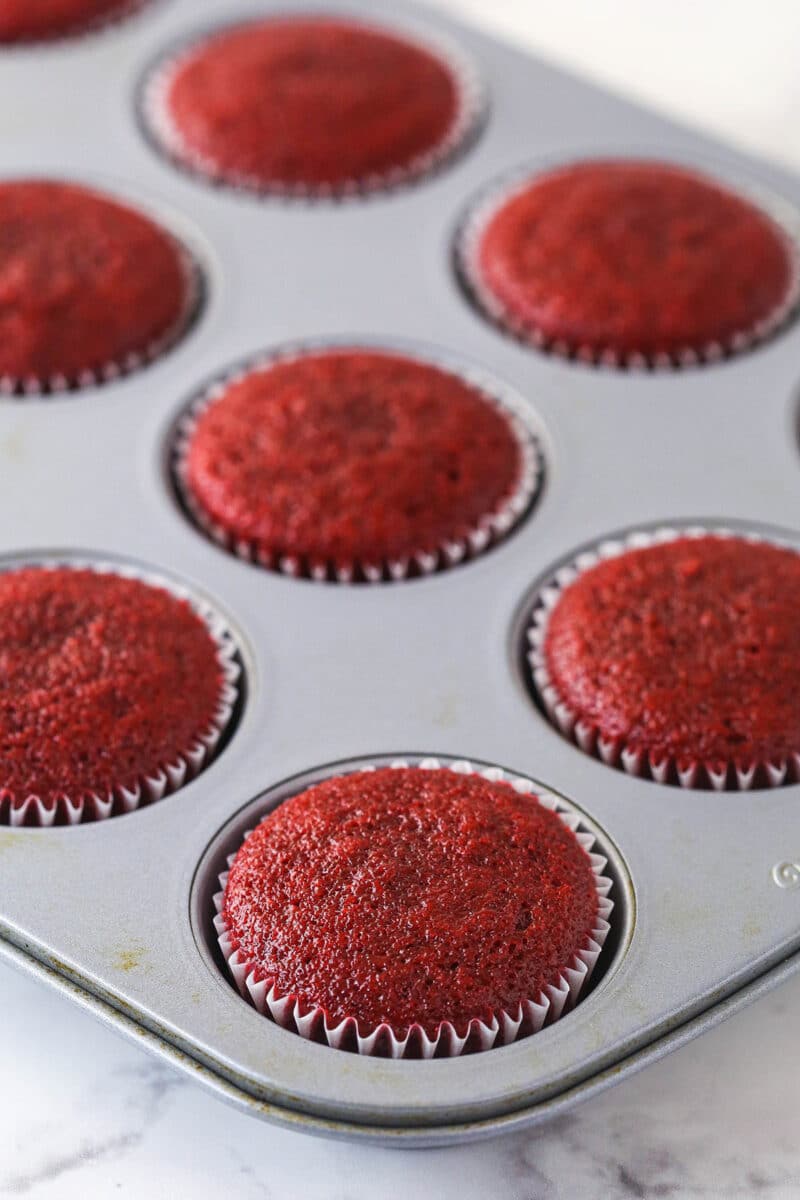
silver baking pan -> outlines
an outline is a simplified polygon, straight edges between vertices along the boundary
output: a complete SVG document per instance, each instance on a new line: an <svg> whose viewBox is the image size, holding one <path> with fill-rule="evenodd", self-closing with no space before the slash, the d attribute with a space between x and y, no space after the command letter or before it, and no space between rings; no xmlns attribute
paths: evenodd
<svg viewBox="0 0 800 1200"><path fill-rule="evenodd" d="M749 529L799 544L800 460L796 427L800 324L790 324L765 345L724 362L674 371L622 371L571 364L523 346L488 324L464 297L453 268L452 242L470 202L493 181L522 167L593 154L649 154L699 166L791 208L800 202L800 180L716 144L497 42L408 3L325 4L453 43L473 61L485 87L486 111L480 134L435 176L390 194L336 204L266 199L212 187L175 168L153 148L136 117L143 73L166 49L216 21L272 11L270 3L233 8L226 0L160 0L126 23L81 41L3 53L1 174L76 178L118 194L169 224L195 253L206 279L203 311L179 345L145 370L72 395L0 401L0 552L3 566L49 554L124 561L185 585L221 613L239 641L245 693L236 729L212 765L175 794L127 816L75 827L0 828L0 947L4 954L256 1115L310 1131L407 1146L446 1144L542 1121L685 1040L795 971L800 963L800 785L726 793L685 789L631 777L585 755L548 723L527 689L524 633L536 587L579 548L633 528L709 524ZM596 833L614 881L614 924L590 990L571 1014L518 1044L456 1059L391 1061L335 1051L282 1030L246 1004L223 973L214 946L212 896L227 855L258 816L308 780L351 763L427 755L491 763L541 781L572 804ZM300 581L239 561L196 529L179 506L169 469L176 422L200 387L230 365L285 344L328 339L404 346L477 370L524 407L541 444L546 470L538 503L511 536L475 560L424 578L372 586Z"/></svg>

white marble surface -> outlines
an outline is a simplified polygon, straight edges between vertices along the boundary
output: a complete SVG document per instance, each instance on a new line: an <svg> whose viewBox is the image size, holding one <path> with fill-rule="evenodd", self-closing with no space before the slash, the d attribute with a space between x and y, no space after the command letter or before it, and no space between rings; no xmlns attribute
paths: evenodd
<svg viewBox="0 0 800 1200"><path fill-rule="evenodd" d="M749 0L695 0L558 0L554 4L529 0L431 0L435 4L552 59L695 126L699 126L751 152L773 158L790 167L800 168L800 73L797 69L797 49L800 44L800 5L794 0L768 0L760 6Z"/></svg>
<svg viewBox="0 0 800 1200"><path fill-rule="evenodd" d="M230 1108L38 984L0 966L0 1065L0 1195L38 1200L90 1200L95 1197L219 1200L459 1200L737 1200L795 1200L800 1194L800 978L782 987L697 1041L539 1131L448 1150L413 1152L355 1147L279 1130Z"/></svg>
<svg viewBox="0 0 800 1200"><path fill-rule="evenodd" d="M274 1129L237 1112L105 1029L60 997L5 967L0 969L0 1195L40 1200L80 1200L104 1196L255 1200L381 1200L405 1196L446 1200L571 1200L575 1197L632 1200L757 1197L784 1200L800 1197L800 978L786 985L697 1042L542 1130L461 1149L418 1153L375 1150L325 1142ZM800 167L800 72L796 69L800 8L795 1L773 0L759 8L743 0L674 0L668 5L626 0L563 0L552 6L521 0L439 0L566 62L755 149Z"/></svg>

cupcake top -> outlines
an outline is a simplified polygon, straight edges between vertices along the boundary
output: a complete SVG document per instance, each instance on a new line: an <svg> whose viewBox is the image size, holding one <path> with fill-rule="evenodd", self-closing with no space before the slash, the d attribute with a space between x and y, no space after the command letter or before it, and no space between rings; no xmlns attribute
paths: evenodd
<svg viewBox="0 0 800 1200"><path fill-rule="evenodd" d="M87 378L122 372L153 354L177 333L190 303L190 286L183 252L173 237L145 216L104 195L70 183L39 180L0 182L0 376L6 386L41 389L79 383Z"/></svg>
<svg viewBox="0 0 800 1200"><path fill-rule="evenodd" d="M223 913L233 944L263 979L272 979L278 994L298 996L303 1008L323 1008L331 1024L353 1016L363 1033L386 1022L399 1039L416 1023L432 1038L443 1021L451 1022L462 1037L471 1019L489 1020L500 1010L515 1010L520 1001L536 998L587 944L599 912L595 880L588 854L555 814L507 784L443 769L383 768L326 780L278 806L256 829L237 852L224 892Z"/></svg>
<svg viewBox="0 0 800 1200"><path fill-rule="evenodd" d="M105 795L122 787L134 788L142 779L180 761L216 721L223 691L223 672L216 645L204 623L188 604L162 589L134 579L69 567L34 567L0 572L0 793L21 801L34 794L50 808L66 795L73 801L90 792Z"/></svg>
<svg viewBox="0 0 800 1200"><path fill-rule="evenodd" d="M800 706L797 701L800 643L797 609L800 602L800 555L791 550L738 537L688 537L625 552L586 570L565 588L549 616L542 649L546 666L558 696L574 717L595 727L602 738L659 761L674 760L678 765L743 766L777 761L800 751Z"/></svg>
<svg viewBox="0 0 800 1200"><path fill-rule="evenodd" d="M141 5L145 0L0 0L0 42L5 44L41 41L82 33L116 18Z"/></svg>
<svg viewBox="0 0 800 1200"><path fill-rule="evenodd" d="M521 435L514 421L475 386L438 367L395 354L358 349L338 349L273 360L224 385L198 417L186 445L180 472L189 503L200 520L237 545L245 542L260 561L269 563L288 557L307 565L331 563L345 567L401 561L463 538L510 503L519 491L524 471Z"/></svg>
<svg viewBox="0 0 800 1200"><path fill-rule="evenodd" d="M516 188L479 219L474 243L467 246L464 269L479 303L505 326L528 340L591 359L669 361L709 357L734 350L770 331L786 314L798 290L793 250L783 230L758 207L707 178L658 161L584 161L535 177Z"/></svg>
<svg viewBox="0 0 800 1200"><path fill-rule="evenodd" d="M155 79L151 114L156 134L180 161L217 180L262 190L324 192L378 186L420 174L450 150L463 131L466 117L460 83L450 65L422 46L375 26L337 18L286 16L237 25L213 34L189 49Z"/></svg>

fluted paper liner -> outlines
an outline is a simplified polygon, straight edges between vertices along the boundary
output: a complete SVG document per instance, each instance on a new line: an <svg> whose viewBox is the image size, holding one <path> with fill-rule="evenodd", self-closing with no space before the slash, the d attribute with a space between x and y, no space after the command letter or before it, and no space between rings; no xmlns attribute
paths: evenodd
<svg viewBox="0 0 800 1200"><path fill-rule="evenodd" d="M584 752L631 775L686 788L705 787L715 790L748 790L756 780L772 787L800 780L800 751L772 762L724 763L676 759L669 756L659 757L626 746L624 738L605 739L595 724L579 715L561 695L549 671L544 650L550 617L562 594L580 575L607 559L683 538L720 537L772 545L798 552L790 543L748 531L742 532L723 527L694 526L681 528L663 527L654 530L636 531L617 539L608 539L583 552L567 565L559 569L537 593L527 628L529 680L551 722Z"/></svg>
<svg viewBox="0 0 800 1200"><path fill-rule="evenodd" d="M220 874L220 890L214 897L214 923L220 948L232 978L241 995L259 1011L285 1029L335 1048L396 1059L448 1057L508 1044L539 1031L545 1024L553 1023L574 1006L594 968L610 929L612 879L603 874L607 859L593 850L596 838L583 827L580 817L568 809L562 799L529 779L512 775L497 767L476 767L466 760L442 764L437 758L426 758L416 763L396 759L391 765L394 769L445 769L460 774L478 773L492 782L504 781L557 815L587 853L595 877L598 905L596 923L585 943L540 994L520 1002L513 1011L498 1010L489 1021L474 1017L461 1035L449 1021L442 1022L432 1038L420 1024L412 1024L401 1039L386 1022L364 1032L352 1016L332 1025L324 1007L304 1006L295 994L280 995L273 981L259 978L259 969L236 949L223 914L223 900L229 872ZM360 770L375 770L374 766L364 766ZM228 861L229 868L236 855L231 855Z"/></svg>
<svg viewBox="0 0 800 1200"><path fill-rule="evenodd" d="M529 423L531 417L515 397L477 372L462 369L434 355L424 356L390 344L306 343L259 356L237 367L202 392L179 419L174 438L172 461L174 482L184 508L199 527L222 548L253 564L291 576L338 583L400 581L416 575L428 575L477 557L503 539L527 513L539 495L543 472L543 457L538 440ZM228 389L251 374L269 370L271 366L306 356L349 351L397 354L452 375L468 385L505 417L519 449L520 471L512 490L494 511L488 513L464 535L455 535L432 550L421 551L410 557L375 562L349 561L319 561L306 556L267 554L258 543L236 538L208 513L194 495L188 480L188 453L199 419L205 410L223 397Z"/></svg>
<svg viewBox="0 0 800 1200"><path fill-rule="evenodd" d="M248 24L260 24L270 19L269 13L246 21L236 21L201 34L157 64L145 82L140 98L141 115L155 145L180 169L186 170L213 185L285 200L316 201L345 201L393 191L419 182L439 171L469 145L482 126L486 107L485 90L476 69L468 58L448 40L437 34L424 33L350 14L354 23L367 29L392 36L433 56L449 71L456 90L456 112L449 128L437 144L422 152L409 162L384 171L332 184L296 182L265 181L258 176L226 167L188 143L172 117L168 100L169 90L176 75L195 54L218 35ZM323 13L314 11L315 16L337 16L335 12ZM275 19L293 15L281 11Z"/></svg>
<svg viewBox="0 0 800 1200"><path fill-rule="evenodd" d="M90 788L78 795L61 794L51 806L35 793L21 798L2 786L2 775L0 770L0 823L16 827L27 825L46 827L54 825L59 817L64 824L75 825L87 820L97 821L132 812L178 790L201 772L213 757L221 738L230 724L239 696L238 680L240 673L237 644L222 617L209 605L181 586L156 574L137 569L126 564L77 559L47 559L24 560L14 564L14 570L26 567L85 570L139 581L162 590L179 599L187 601L203 622L216 647L216 654L222 677L217 708L206 728L199 730L194 740L172 762L154 763L151 772L101 793Z"/></svg>
<svg viewBox="0 0 800 1200"><path fill-rule="evenodd" d="M769 338L794 315L800 301L800 215L784 201L751 186L736 189L724 180L705 175L711 182L732 191L767 217L782 237L788 260L790 276L785 295L777 306L750 327L738 331L723 341L719 340L652 355L636 351L623 352L612 346L601 348L547 336L534 325L518 317L484 282L479 257L483 236L491 220L504 205L535 182L539 175L548 174L558 166L552 164L540 171L527 169L493 185L480 196L462 223L455 244L456 267L462 284L478 310L493 323L522 342L551 355L596 366L630 370L675 369L713 363L748 350ZM575 159L561 164L564 168L574 165ZM667 165L681 166L680 162L670 160Z"/></svg>

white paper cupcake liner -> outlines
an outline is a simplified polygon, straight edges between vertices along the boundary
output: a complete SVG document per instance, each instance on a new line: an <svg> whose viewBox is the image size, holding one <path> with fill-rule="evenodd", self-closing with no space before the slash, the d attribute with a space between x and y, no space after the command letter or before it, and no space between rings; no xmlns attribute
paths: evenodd
<svg viewBox="0 0 800 1200"><path fill-rule="evenodd" d="M707 788L715 790L747 790L755 785L774 787L800 780L800 752L772 761L721 764L701 761L679 761L669 756L660 757L627 747L623 738L605 739L594 723L580 716L562 696L549 671L544 650L550 618L564 591L582 575L603 561L621 556L628 552L687 538L697 539L711 536L774 546L797 553L797 547L786 541L750 531L738 531L730 528L694 525L682 528L666 526L650 530L639 530L599 543L556 571L536 594L526 632L528 646L527 659L530 686L553 725L587 754L631 775L685 788Z"/></svg>
<svg viewBox="0 0 800 1200"><path fill-rule="evenodd" d="M593 366L627 370L673 370L718 362L751 349L771 337L791 319L800 304L800 214L785 201L747 183L740 187L697 170L697 174L751 204L770 220L780 234L786 250L790 275L785 296L775 308L750 327L739 331L722 341L712 341L700 346L686 346L671 352L653 355L640 352L622 352L612 346L601 348L550 337L512 312L483 280L479 257L483 235L489 223L502 206L524 190L539 177L547 176L558 170L557 163L540 169L526 168L492 185L479 197L461 224L455 242L455 265L461 284L479 312L502 330L524 343L552 356ZM682 163L664 160L664 165L680 168ZM576 164L570 161L559 164L565 169ZM685 165L687 170L694 170L690 163Z"/></svg>
<svg viewBox="0 0 800 1200"><path fill-rule="evenodd" d="M87 570L142 582L187 602L204 623L216 647L216 655L222 677L217 707L207 727L199 730L193 741L173 761L156 763L147 774L103 792L90 788L77 795L61 794L51 806L40 796L33 794L21 797L2 785L2 772L0 768L0 825L49 827L58 824L76 825L88 820L97 821L132 812L175 792L198 775L210 762L230 725L240 696L238 646L224 619L208 604L180 585L159 575L126 564L73 558L48 558L17 560L7 570L29 568Z"/></svg>
<svg viewBox="0 0 800 1200"><path fill-rule="evenodd" d="M309 202L325 202L364 198L397 190L415 184L436 173L469 147L483 126L487 106L485 89L475 66L458 48L442 36L372 21L368 18L353 16L353 22L359 26L395 37L432 55L447 68L455 84L457 95L456 113L448 131L438 144L420 154L404 166L335 184L314 184L274 181L267 184L259 177L225 168L187 143L172 118L168 100L170 86L176 74L201 48L220 34L247 23L260 24L271 18L268 13L249 22L237 22L218 26L196 37L160 61L149 73L140 92L140 110L144 126L155 146L178 168L187 171L213 185L266 197ZM337 16L333 13L314 12L316 16ZM279 13L273 19L282 19L291 14Z"/></svg>
<svg viewBox="0 0 800 1200"><path fill-rule="evenodd" d="M111 361L99 367L88 368L73 376L58 373L43 379L36 376L17 377L0 374L0 396L14 399L59 397L66 394L90 389L118 380L145 367L169 352L185 335L194 323L201 309L204 289L202 272L198 262L178 238L169 234L179 255L184 284L184 296L182 309L174 324L139 350L129 353L119 361ZM113 196L114 201L137 212L141 211L122 199ZM160 223L157 228L168 233Z"/></svg>
<svg viewBox="0 0 800 1200"><path fill-rule="evenodd" d="M386 1022L364 1032L352 1016L333 1025L323 1007L304 1006L295 994L280 995L272 980L260 979L258 969L236 948L223 914L223 900L229 872L220 874L220 891L213 897L218 944L232 979L243 998L278 1025L307 1039L325 1043L334 1048L395 1059L451 1057L504 1045L539 1031L546 1024L552 1024L574 1006L593 971L610 929L612 880L603 873L608 859L594 851L596 837L584 827L580 817L567 807L562 798L526 778L512 775L498 767L478 767L465 760L444 764L435 758L425 758L414 764L401 758L391 763L392 768L402 770L420 768L450 770L458 774L478 774L494 782L504 781L557 815L587 853L595 877L598 905L596 922L585 944L538 995L520 1002L514 1010L498 1010L489 1021L477 1018L470 1021L462 1035L451 1022L443 1021L432 1038L416 1023L400 1038ZM362 771L376 770L375 766L363 766ZM230 868L236 855L231 855L227 863Z"/></svg>
<svg viewBox="0 0 800 1200"><path fill-rule="evenodd" d="M539 441L530 424L530 415L517 398L477 372L466 370L434 356L417 355L400 346L327 343L306 343L259 356L237 366L202 391L180 418L174 434L172 460L173 479L180 501L194 523L222 548L246 561L283 574L323 582L351 583L355 582L376 583L398 581L447 569L477 557L505 538L530 510L539 495L544 471L544 460ZM268 553L258 543L236 538L206 512L193 494L188 481L188 451L201 414L223 396L229 388L252 373L268 370L274 365L321 353L347 351L395 354L448 373L472 387L505 417L520 451L520 473L513 489L494 511L486 514L472 529L442 542L437 548L404 558L372 562L355 561L322 561L305 556Z"/></svg>

